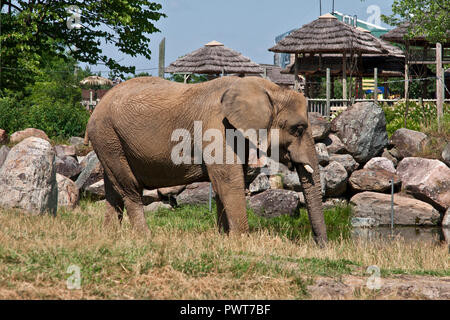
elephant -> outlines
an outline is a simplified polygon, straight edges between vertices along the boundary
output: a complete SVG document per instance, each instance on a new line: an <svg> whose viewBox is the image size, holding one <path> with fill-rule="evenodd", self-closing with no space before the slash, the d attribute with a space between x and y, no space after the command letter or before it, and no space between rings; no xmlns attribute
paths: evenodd
<svg viewBox="0 0 450 320"><path fill-rule="evenodd" d="M321 244L327 243L327 237L322 205L322 197L318 161L311 129L309 124L306 99L301 93L277 85L268 80L258 77L245 77L225 76L207 82L192 84L183 84L155 77L139 77L120 83L107 92L93 112L87 126L88 136L103 168L106 199L105 227L114 225L119 226L122 220L124 207L134 230L145 233L150 232L144 217L142 198L143 188L150 189L207 181L211 181L214 190L217 209L217 223L219 230L228 234L247 233L249 229L246 211L245 184L245 173L249 163L238 162L229 164L197 162L192 163L174 163L172 154L177 142L173 140L173 131L183 129L194 135L195 122L201 122L203 132L209 129L218 130L225 136L229 130L266 129L268 133L277 130L280 161L297 170L305 197L307 210L315 241ZM223 141L224 151L228 142Z"/></svg>

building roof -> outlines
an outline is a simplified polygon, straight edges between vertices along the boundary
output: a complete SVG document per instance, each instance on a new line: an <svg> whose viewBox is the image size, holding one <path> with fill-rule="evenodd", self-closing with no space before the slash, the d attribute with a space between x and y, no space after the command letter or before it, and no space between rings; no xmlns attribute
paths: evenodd
<svg viewBox="0 0 450 320"><path fill-rule="evenodd" d="M271 81L278 85L293 86L294 84L294 75L292 74L281 73L282 69L281 67L273 65L264 64L260 65L266 70L266 78Z"/></svg>
<svg viewBox="0 0 450 320"><path fill-rule="evenodd" d="M166 68L166 73L186 73L209 74L219 74L223 72L227 74L259 74L264 72L261 66L253 62L248 58L236 51L226 47L221 42L213 41L208 43L204 46L178 59Z"/></svg>
<svg viewBox="0 0 450 320"><path fill-rule="evenodd" d="M422 46L430 43L424 35L409 36L409 33L412 28L410 22L404 22L380 37L384 40L393 42L398 43L412 42L417 45ZM448 31L449 36L450 38L450 29ZM446 44L450 44L450 40Z"/></svg>
<svg viewBox="0 0 450 320"><path fill-rule="evenodd" d="M287 53L356 53L371 53L380 54L384 51L378 42L374 40L374 37L340 21L331 14L325 14L312 22L301 27L301 28L294 31L276 44L268 51Z"/></svg>

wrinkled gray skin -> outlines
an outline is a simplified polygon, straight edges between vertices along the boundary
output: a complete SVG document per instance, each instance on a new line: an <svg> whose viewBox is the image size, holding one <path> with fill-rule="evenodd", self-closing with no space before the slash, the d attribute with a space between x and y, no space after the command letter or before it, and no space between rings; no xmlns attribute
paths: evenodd
<svg viewBox="0 0 450 320"><path fill-rule="evenodd" d="M303 188L315 240L323 245L327 240L322 205L322 197L317 157L308 121L306 101L302 94L278 86L269 81L255 77L225 77L199 84L181 84L153 77L139 77L117 85L104 96L92 115L87 128L89 138L105 171L106 210L105 225L112 226L122 219L125 206L132 225L137 231L148 232L148 227L144 218L142 199L143 188L150 189L210 180L216 193L218 228L226 232L241 233L248 232L246 208L244 174L245 166L241 164L187 164L175 165L171 159L171 149L180 142L171 140L173 131L180 128L187 129L193 138L194 121L202 121L203 132L212 128L220 130L225 138L225 130L235 128L243 130L254 129L268 129L279 129L280 162L297 169ZM305 168L305 164L314 169L312 174ZM211 142L204 142L203 147L207 146Z"/></svg>

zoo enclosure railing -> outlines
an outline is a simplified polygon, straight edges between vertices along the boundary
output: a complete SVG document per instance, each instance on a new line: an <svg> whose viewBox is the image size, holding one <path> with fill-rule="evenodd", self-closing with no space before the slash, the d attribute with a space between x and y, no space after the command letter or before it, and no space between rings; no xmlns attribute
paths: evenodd
<svg viewBox="0 0 450 320"><path fill-rule="evenodd" d="M354 103L361 102L374 102L374 99L330 99L330 111L327 110L327 99L308 99L308 112L315 112L319 113L323 116L328 117L334 114L347 109L347 107ZM395 103L405 101L404 99L377 99L377 104L386 104L390 106L394 105ZM436 99L409 99L410 102L415 102L420 104L424 103L425 104L436 104ZM450 103L450 99L445 99L443 103Z"/></svg>

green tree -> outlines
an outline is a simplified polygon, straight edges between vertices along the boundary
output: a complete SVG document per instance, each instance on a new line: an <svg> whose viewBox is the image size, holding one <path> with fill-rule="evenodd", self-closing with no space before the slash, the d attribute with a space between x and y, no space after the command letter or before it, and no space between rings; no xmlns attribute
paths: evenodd
<svg viewBox="0 0 450 320"><path fill-rule="evenodd" d="M397 25L405 21L409 21L411 25L410 32L410 36L423 35L431 42L448 42L450 34L450 2L447 0L394 0L392 7L392 15L388 16L381 16L386 23L393 25Z"/></svg>
<svg viewBox="0 0 450 320"><path fill-rule="evenodd" d="M103 53L101 47L102 43L113 44L119 52L133 56L142 55L149 59L151 55L148 34L160 31L153 23L166 16L160 11L163 6L154 2L143 0L130 1L116 0L86 0L82 1L64 0L55 1L47 0L31 0L25 1L1 0L0 11L1 30L0 37L1 49L0 64L1 70L0 79L2 89L19 90L41 71L46 53L66 59L68 53L77 61L92 64L103 63L117 74L134 73L135 67L122 65L117 61Z"/></svg>

